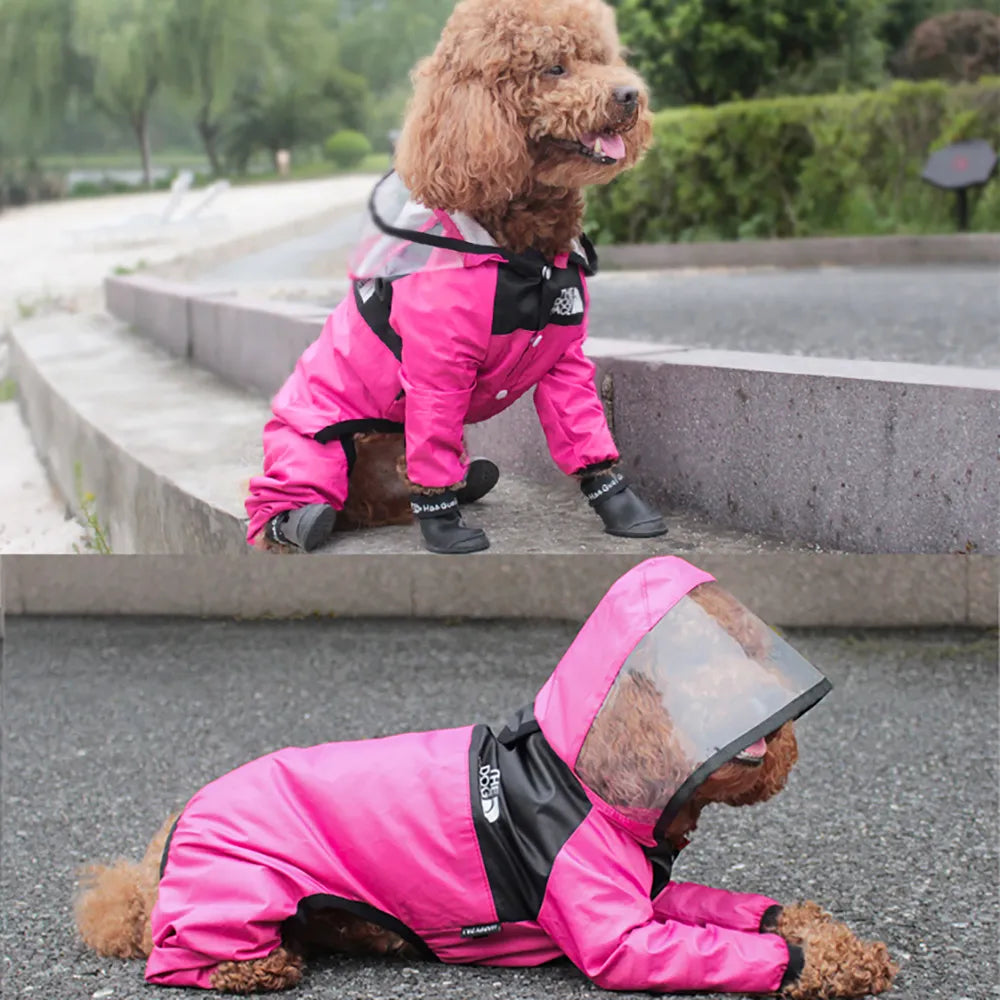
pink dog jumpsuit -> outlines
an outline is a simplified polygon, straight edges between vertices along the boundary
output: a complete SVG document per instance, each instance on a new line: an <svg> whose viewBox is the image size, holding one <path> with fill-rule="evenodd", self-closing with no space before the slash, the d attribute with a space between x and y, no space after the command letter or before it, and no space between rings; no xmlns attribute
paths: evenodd
<svg viewBox="0 0 1000 1000"><path fill-rule="evenodd" d="M596 271L596 255L585 237L550 264L537 251L515 255L498 248L487 232L468 216L428 210L412 201L393 173L378 184L371 201L372 232L362 241L351 269L353 290L329 317L318 339L306 350L272 403L273 417L264 429L264 474L252 479L246 506L249 515L248 540L252 540L276 513L320 501L341 510L346 498L355 434L370 431L405 432L408 477L424 487L449 487L463 480L466 469L462 427L497 415L534 386L534 402L555 463L565 474L618 457L595 386L593 364L583 355L588 299L585 276Z"/></svg>
<svg viewBox="0 0 1000 1000"><path fill-rule="evenodd" d="M712 577L673 556L649 560L621 578L601 601L537 697L497 736L484 725L279 751L252 762L203 787L185 807L167 845L152 926L154 947L145 973L151 983L207 987L217 962L262 958L279 945L282 922L305 918L312 907L338 907L402 934L426 957L452 963L531 967L565 955L599 986L617 990L771 992L779 988L791 957L782 937L758 931L774 899L670 881L672 855L658 835L698 784L720 765L817 702L830 688L829 682L773 632L753 658L687 593ZM632 701L624 688L653 686L669 721L669 773L645 774L649 756L614 760L587 741L602 726L622 726Z"/></svg>

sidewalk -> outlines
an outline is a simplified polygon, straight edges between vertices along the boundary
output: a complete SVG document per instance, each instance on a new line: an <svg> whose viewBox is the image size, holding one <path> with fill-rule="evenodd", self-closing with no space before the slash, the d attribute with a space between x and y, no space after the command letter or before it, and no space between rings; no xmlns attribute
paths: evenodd
<svg viewBox="0 0 1000 1000"><path fill-rule="evenodd" d="M55 309L75 311L101 309L103 278L114 271L160 266L187 259L212 260L214 266L260 248L263 243L286 240L294 232L305 233L318 222L328 226L339 213L358 209L367 197L374 178L365 174L320 180L240 187L226 191L194 220L183 221L204 197L204 191L188 192L170 224L159 224L170 197L168 192L57 202L8 211L0 216L0 332L13 321ZM29 442L14 401L7 400L5 351L0 346L0 438L4 443L0 474L0 553L23 552L69 553L85 549L83 531L75 522L67 521L63 504L54 494Z"/></svg>

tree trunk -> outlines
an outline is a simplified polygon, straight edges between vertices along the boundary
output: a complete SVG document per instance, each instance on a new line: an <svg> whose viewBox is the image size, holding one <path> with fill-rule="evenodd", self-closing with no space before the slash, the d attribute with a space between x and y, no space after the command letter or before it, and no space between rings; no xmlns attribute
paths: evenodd
<svg viewBox="0 0 1000 1000"><path fill-rule="evenodd" d="M203 113L199 116L197 127L207 156L209 161L212 174L217 177L221 175L222 171L217 144L220 128L219 124L210 122L207 113Z"/></svg>
<svg viewBox="0 0 1000 1000"><path fill-rule="evenodd" d="M148 110L144 109L136 115L132 123L140 148L144 186L151 189L153 185L152 175L150 141L148 124Z"/></svg>

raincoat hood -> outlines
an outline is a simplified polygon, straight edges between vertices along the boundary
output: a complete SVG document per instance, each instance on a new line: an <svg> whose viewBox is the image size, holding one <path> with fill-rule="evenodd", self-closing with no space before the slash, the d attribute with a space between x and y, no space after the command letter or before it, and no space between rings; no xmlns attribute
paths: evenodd
<svg viewBox="0 0 1000 1000"><path fill-rule="evenodd" d="M768 626L714 584L714 577L674 556L647 560L617 581L594 610L534 702L534 718L554 752L571 768L596 805L645 843L660 839L670 821L697 788L716 769L818 702L832 688L829 681Z"/></svg>
<svg viewBox="0 0 1000 1000"><path fill-rule="evenodd" d="M392 279L421 271L437 271L471 266L488 261L502 261L517 268L521 264L527 273L534 273L542 260L541 255L532 253L515 255L498 246L488 232L472 216L428 208L414 200L397 174L391 171L377 183L370 196L365 229L352 257L350 271L352 280ZM597 258L592 246L584 236L573 243L572 253L561 255L554 263L563 268L570 259L579 264L589 276L597 271Z"/></svg>

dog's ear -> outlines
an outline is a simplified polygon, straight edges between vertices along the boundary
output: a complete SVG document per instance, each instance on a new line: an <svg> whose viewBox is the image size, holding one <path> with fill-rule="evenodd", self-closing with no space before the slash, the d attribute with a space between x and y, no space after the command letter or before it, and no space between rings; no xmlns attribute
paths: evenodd
<svg viewBox="0 0 1000 1000"><path fill-rule="evenodd" d="M397 147L396 169L416 200L430 208L477 215L511 200L523 188L532 168L525 132L518 122L513 102L504 99L502 86L491 88L481 78L456 79L436 66L424 64L415 75L416 88Z"/></svg>

